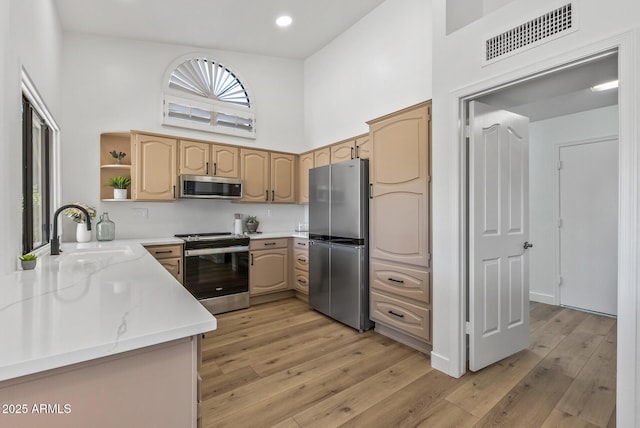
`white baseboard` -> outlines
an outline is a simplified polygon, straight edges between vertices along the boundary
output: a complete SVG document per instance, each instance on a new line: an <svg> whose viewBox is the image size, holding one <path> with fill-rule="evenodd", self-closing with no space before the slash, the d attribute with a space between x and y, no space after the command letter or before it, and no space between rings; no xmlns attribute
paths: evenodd
<svg viewBox="0 0 640 428"><path fill-rule="evenodd" d="M555 300L555 296L551 295L543 294L541 293L531 292L530 291L529 296L530 301L531 301L552 305L557 305L557 304Z"/></svg>

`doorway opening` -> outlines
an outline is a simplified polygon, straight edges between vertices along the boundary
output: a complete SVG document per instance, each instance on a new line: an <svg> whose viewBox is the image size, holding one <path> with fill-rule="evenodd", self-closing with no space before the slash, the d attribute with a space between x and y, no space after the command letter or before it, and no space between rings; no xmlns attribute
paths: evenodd
<svg viewBox="0 0 640 428"><path fill-rule="evenodd" d="M466 281L468 335L467 352L471 370L478 369L528 347L528 300L555 305L562 305L615 316L617 299L618 119L618 94L616 88L597 92L596 85L618 81L618 51L613 49L462 99L463 117L467 118L466 187L467 260ZM507 121L501 123L506 113L529 119L526 135ZM488 348L493 354L487 358Z"/></svg>

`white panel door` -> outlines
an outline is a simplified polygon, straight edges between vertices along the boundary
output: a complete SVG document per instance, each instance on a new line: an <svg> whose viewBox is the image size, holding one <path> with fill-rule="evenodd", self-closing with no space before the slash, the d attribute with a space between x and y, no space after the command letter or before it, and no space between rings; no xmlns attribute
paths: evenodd
<svg viewBox="0 0 640 428"><path fill-rule="evenodd" d="M617 315L617 280L618 186L618 141L615 139L584 144L560 147L559 152L560 167L559 172L560 255L560 305L568 306L613 315Z"/></svg>
<svg viewBox="0 0 640 428"><path fill-rule="evenodd" d="M528 256L525 246L529 234L528 213L528 118L474 101L470 102L469 173L469 369L476 371L528 347L529 341L529 311Z"/></svg>

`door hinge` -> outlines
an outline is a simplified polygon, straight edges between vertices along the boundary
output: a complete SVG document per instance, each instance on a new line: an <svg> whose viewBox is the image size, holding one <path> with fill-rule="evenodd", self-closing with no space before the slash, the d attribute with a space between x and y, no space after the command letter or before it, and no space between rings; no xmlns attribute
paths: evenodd
<svg viewBox="0 0 640 428"><path fill-rule="evenodd" d="M469 125L465 125L464 128L464 137L466 138L470 138L470 127Z"/></svg>
<svg viewBox="0 0 640 428"><path fill-rule="evenodd" d="M558 228L561 228L563 224L563 222L561 218L559 218L558 221Z"/></svg>
<svg viewBox="0 0 640 428"><path fill-rule="evenodd" d="M563 168L563 163L560 159L557 163L557 169L560 170Z"/></svg>
<svg viewBox="0 0 640 428"><path fill-rule="evenodd" d="M563 285L563 278L562 276L558 276L558 284L559 286Z"/></svg>
<svg viewBox="0 0 640 428"><path fill-rule="evenodd" d="M469 335L471 332L471 326L469 321L466 321L465 324L465 334Z"/></svg>

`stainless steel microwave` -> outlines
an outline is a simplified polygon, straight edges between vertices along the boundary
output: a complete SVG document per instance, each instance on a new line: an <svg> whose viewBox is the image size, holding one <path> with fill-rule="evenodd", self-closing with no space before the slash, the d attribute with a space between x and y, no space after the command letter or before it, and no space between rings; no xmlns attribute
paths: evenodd
<svg viewBox="0 0 640 428"><path fill-rule="evenodd" d="M180 198L225 199L238 199L242 197L242 181L239 179L210 176L188 175L180 175Z"/></svg>

